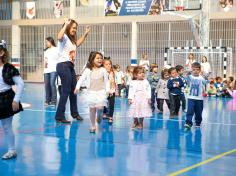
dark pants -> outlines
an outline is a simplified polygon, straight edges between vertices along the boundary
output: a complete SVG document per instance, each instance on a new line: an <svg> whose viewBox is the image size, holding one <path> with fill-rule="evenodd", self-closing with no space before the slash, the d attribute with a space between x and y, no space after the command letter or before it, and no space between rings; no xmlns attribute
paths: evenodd
<svg viewBox="0 0 236 176"><path fill-rule="evenodd" d="M111 97L110 95L108 98L108 107L104 107L104 115L105 113L108 117L112 117L113 118L114 111L115 99L115 93L113 93Z"/></svg>
<svg viewBox="0 0 236 176"><path fill-rule="evenodd" d="M182 110L185 110L186 108L186 103L185 94L183 92L180 96L181 106L182 104Z"/></svg>
<svg viewBox="0 0 236 176"><path fill-rule="evenodd" d="M152 88L151 91L151 109L154 110L155 110L155 101L156 99L155 88Z"/></svg>
<svg viewBox="0 0 236 176"><path fill-rule="evenodd" d="M116 85L118 86L118 96L121 97L121 91L123 87L123 85L121 84Z"/></svg>
<svg viewBox="0 0 236 176"><path fill-rule="evenodd" d="M175 95L169 94L169 99L170 97L169 101L170 99L170 114L173 115L177 115L179 113L180 105L180 95Z"/></svg>
<svg viewBox="0 0 236 176"><path fill-rule="evenodd" d="M128 95L129 91L129 85L127 85L126 88L126 98L128 98L128 97L129 93Z"/></svg>
<svg viewBox="0 0 236 176"><path fill-rule="evenodd" d="M74 92L76 85L77 82L76 77L74 66L71 62L67 61L69 62L58 63L57 66L57 72L61 80L61 93L60 97L59 102L56 113L56 119L59 120L65 119L65 110L68 97L69 97L70 103L70 108L72 117L76 116L78 115L77 102L77 96Z"/></svg>
<svg viewBox="0 0 236 176"><path fill-rule="evenodd" d="M164 101L165 101L169 109L170 109L170 101L166 99L157 99L157 107L159 110L159 111L163 112L163 107Z"/></svg>
<svg viewBox="0 0 236 176"><path fill-rule="evenodd" d="M186 117L186 124L190 125L191 127L193 123L192 122L193 115L195 114L195 119L196 125L200 125L202 121L202 117L203 105L203 100L200 100L188 99L188 105Z"/></svg>
<svg viewBox="0 0 236 176"><path fill-rule="evenodd" d="M57 95L56 84L55 84L57 76L57 72L53 72L49 73L45 73L44 76L45 87L46 97L46 103L51 103L56 104L57 100Z"/></svg>

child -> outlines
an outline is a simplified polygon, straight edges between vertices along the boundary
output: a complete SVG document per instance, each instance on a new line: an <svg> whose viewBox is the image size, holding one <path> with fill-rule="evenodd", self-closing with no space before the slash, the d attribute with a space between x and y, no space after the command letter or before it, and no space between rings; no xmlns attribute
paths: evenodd
<svg viewBox="0 0 236 176"><path fill-rule="evenodd" d="M168 81L167 86L168 90L169 88L170 107L170 115L171 117L176 116L178 116L179 111L180 107L180 98L182 93L182 89L184 86L184 84L181 78L179 77L175 67L173 67L169 69L169 73L171 77Z"/></svg>
<svg viewBox="0 0 236 176"><path fill-rule="evenodd" d="M170 109L169 92L168 88L167 87L167 83L169 78L169 74L168 69L163 69L161 73L161 78L158 82L156 87L157 99L157 105L160 112L161 113L163 113L163 105L164 101L165 101L169 109Z"/></svg>
<svg viewBox="0 0 236 176"><path fill-rule="evenodd" d="M133 67L131 66L127 66L125 77L126 91L126 98L128 98L129 87L131 80L132 82L133 72Z"/></svg>
<svg viewBox="0 0 236 176"><path fill-rule="evenodd" d="M186 117L185 126L185 130L189 130L192 126L193 125L192 120L193 115L195 114L195 117L196 127L200 127L202 120L203 102L203 93L205 92L205 88L206 80L200 75L201 71L201 67L200 63L196 62L192 64L192 75L189 75L188 77L190 85L190 91L188 97L188 105Z"/></svg>
<svg viewBox="0 0 236 176"><path fill-rule="evenodd" d="M143 67L138 66L134 68L133 75L133 79L130 84L129 95L128 99L129 101L130 106L128 114L129 117L134 118L134 123L133 121L132 129L136 128L141 129L143 129L143 121L144 117L150 117L151 115L150 102L151 104L151 88L148 82L145 78L145 71Z"/></svg>
<svg viewBox="0 0 236 176"><path fill-rule="evenodd" d="M186 112L186 101L185 94L185 90L187 87L187 81L184 77L183 75L184 71L184 67L181 65L177 65L176 68L177 72L179 75L179 76L182 80L184 84L184 86L182 88L182 92L180 98L180 99L182 106L182 111L185 112Z"/></svg>
<svg viewBox="0 0 236 176"><path fill-rule="evenodd" d="M124 73L120 70L120 66L118 64L116 65L115 66L115 82L117 83L118 89L118 96L121 97L121 90L123 89L124 81Z"/></svg>
<svg viewBox="0 0 236 176"><path fill-rule="evenodd" d="M8 147L8 152L3 155L2 158L4 160L16 158L17 156L16 150L15 147L15 137L12 128L12 122L14 114L18 113L23 110L20 100L23 91L24 83L21 77L20 76L19 71L12 65L8 63L9 55L8 57L8 52L7 50L5 41L1 41L0 44L0 118L6 138L5 136L6 141L7 139ZM16 94L12 89L12 85L16 85Z"/></svg>
<svg viewBox="0 0 236 176"><path fill-rule="evenodd" d="M216 89L214 83L215 85L214 80L211 80L209 84L207 86L207 94L209 97L212 96L216 96Z"/></svg>
<svg viewBox="0 0 236 176"><path fill-rule="evenodd" d="M82 75L77 83L75 91L75 93L78 93L82 84L86 82L87 93L85 99L87 100L89 108L90 108L90 118L92 126L90 130L90 133L95 133L96 131L95 121L96 117L96 111L97 113L97 121L99 124L102 117L104 106L108 105L107 104L107 93L109 92L108 81L108 75L106 70L102 67L103 63L103 56L101 53L97 52L91 52L89 58L88 63L86 67L87 67L84 71Z"/></svg>
<svg viewBox="0 0 236 176"><path fill-rule="evenodd" d="M222 78L220 77L216 77L216 79L215 86L217 91L216 95L217 97L222 96L224 84L223 85Z"/></svg>
<svg viewBox="0 0 236 176"><path fill-rule="evenodd" d="M115 103L116 89L115 76L112 66L112 62L109 56L109 58L108 58L104 58L103 65L106 70L108 74L108 81L110 89L109 91L109 95L107 99L108 101L108 107L104 107L104 111L102 112L105 114L105 118L107 114L108 116L109 123L111 123L112 125L113 121L114 107Z"/></svg>
<svg viewBox="0 0 236 176"><path fill-rule="evenodd" d="M222 83L224 83L223 92L222 96L228 98L232 98L233 96L233 92L234 84L233 83L234 79L231 75L230 77L227 77L229 78Z"/></svg>
<svg viewBox="0 0 236 176"><path fill-rule="evenodd" d="M159 77L157 71L158 73L158 66L155 64L151 64L151 69L149 74L147 78L149 82L149 83L151 86L151 108L153 113L155 110L155 98L156 100L155 91L157 86L158 80L159 82Z"/></svg>

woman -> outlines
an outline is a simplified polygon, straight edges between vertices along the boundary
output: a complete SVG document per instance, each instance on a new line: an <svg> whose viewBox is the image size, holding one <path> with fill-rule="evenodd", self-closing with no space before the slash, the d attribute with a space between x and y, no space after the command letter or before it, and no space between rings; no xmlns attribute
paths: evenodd
<svg viewBox="0 0 236 176"><path fill-rule="evenodd" d="M206 56L203 56L201 63L201 69L203 77L207 80L208 80L208 78L211 73L211 67L209 62L208 61Z"/></svg>
<svg viewBox="0 0 236 176"><path fill-rule="evenodd" d="M66 19L64 24L62 28L58 34L58 47L60 58L59 56L59 61L56 68L58 74L61 80L61 85L62 89L56 114L55 118L57 122L66 123L71 123L65 117L65 111L66 103L69 96L70 102L70 107L71 115L74 119L79 120L83 120L83 118L79 115L77 107L77 97L75 93L74 95L74 90L76 86L77 81L76 79L76 75L74 67L75 56L76 52L76 47L79 47L85 40L87 36L91 29L88 25L86 28L86 30L82 37L81 36L78 40L76 37L76 33L78 25L78 23L74 20L70 19Z"/></svg>
<svg viewBox="0 0 236 176"><path fill-rule="evenodd" d="M186 61L185 67L186 67L187 74L190 74L192 69L192 64L197 61L195 59L193 53L190 53L187 60Z"/></svg>
<svg viewBox="0 0 236 176"><path fill-rule="evenodd" d="M149 61L147 57L147 54L145 53L143 53L141 58L139 62L139 66L143 67L144 69L145 67L145 71L148 71L150 65Z"/></svg>
<svg viewBox="0 0 236 176"><path fill-rule="evenodd" d="M46 40L46 47L44 55L44 78L45 86L46 98L45 105L47 106L49 105L56 106L57 100L57 93L55 81L57 76L56 67L58 61L59 53L58 55L58 50L52 37L47 37Z"/></svg>

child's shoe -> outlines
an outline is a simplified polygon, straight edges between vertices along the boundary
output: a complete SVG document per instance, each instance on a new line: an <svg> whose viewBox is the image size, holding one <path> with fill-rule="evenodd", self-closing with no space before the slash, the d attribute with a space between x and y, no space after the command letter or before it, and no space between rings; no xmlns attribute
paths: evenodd
<svg viewBox="0 0 236 176"><path fill-rule="evenodd" d="M3 160L7 160L16 158L17 156L17 155L16 151L9 151L3 155L2 158Z"/></svg>
<svg viewBox="0 0 236 176"><path fill-rule="evenodd" d="M187 124L184 125L184 130L187 131L189 131L191 129L191 125Z"/></svg>

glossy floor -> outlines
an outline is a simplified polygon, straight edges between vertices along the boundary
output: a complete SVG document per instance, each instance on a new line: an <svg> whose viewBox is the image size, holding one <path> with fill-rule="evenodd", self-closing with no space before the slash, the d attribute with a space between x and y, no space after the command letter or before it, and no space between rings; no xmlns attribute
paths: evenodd
<svg viewBox="0 0 236 176"><path fill-rule="evenodd" d="M37 175L44 176L74 175L97 176L127 176L140 175L150 176L167 175L206 160L220 154L236 148L236 99L222 99L210 98L205 100L205 106L203 115L204 119L201 129L197 129L193 128L191 132L184 132L183 128L185 115L181 115L175 120L169 120L168 113L162 115L155 113L151 118L145 119L145 126L143 131L130 131L131 120L126 117L128 105L125 99L116 99L115 119L113 126L109 126L107 122L103 121L96 134L90 134L88 130L90 126L87 106L80 101L79 105L79 109L85 120L81 123L75 122L71 125L57 125L54 120L55 110L51 108L44 108L43 103L43 85L37 84L26 84L23 102L33 105L20 114L14 117L14 130L16 134L16 144L18 155L17 159L9 161L0 161L0 176L14 176ZM212 176L232 176L236 175L236 152L216 160L202 165L185 172L184 171L179 175L199 176L203 175ZM3 154L6 150L2 128L0 128L0 154Z"/></svg>

